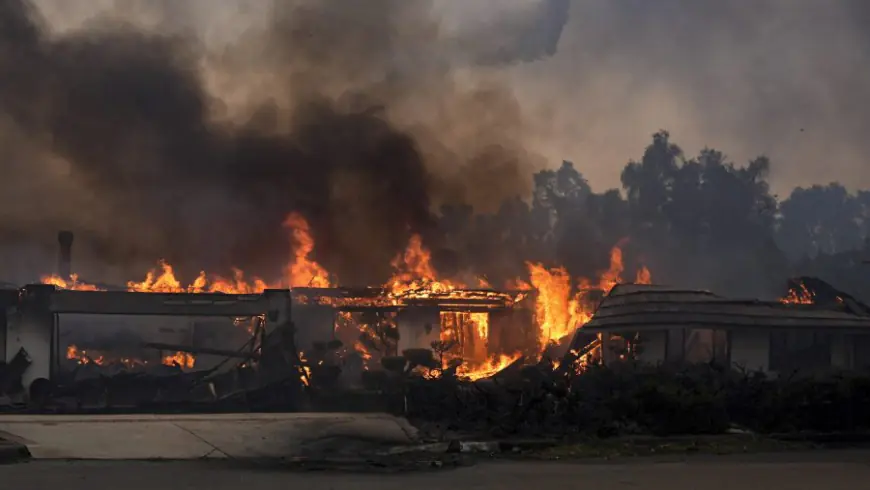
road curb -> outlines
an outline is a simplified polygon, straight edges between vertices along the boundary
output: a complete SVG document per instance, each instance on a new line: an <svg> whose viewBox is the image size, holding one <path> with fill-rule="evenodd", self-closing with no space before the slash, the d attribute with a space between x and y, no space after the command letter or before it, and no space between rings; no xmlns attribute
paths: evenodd
<svg viewBox="0 0 870 490"><path fill-rule="evenodd" d="M30 459L31 455L29 449L24 445L8 441L0 440L0 464L7 464L21 462Z"/></svg>

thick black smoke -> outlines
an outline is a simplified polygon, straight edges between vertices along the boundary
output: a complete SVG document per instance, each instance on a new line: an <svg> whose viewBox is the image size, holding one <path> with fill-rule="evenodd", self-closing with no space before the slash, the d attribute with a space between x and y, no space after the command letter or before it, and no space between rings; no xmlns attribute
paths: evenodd
<svg viewBox="0 0 870 490"><path fill-rule="evenodd" d="M49 243L56 229L72 229L77 233L76 254L109 266L93 274L116 270L129 276L128 265L146 263L163 257L187 270L239 267L272 278L289 255L288 233L280 225L289 211L302 212L312 223L317 239L318 258L346 284L372 283L385 277L390 258L405 245L410 232L426 232L433 224L432 205L445 201L491 200L526 192L529 156L523 150L522 114L503 87L480 81L458 82L449 63L438 53L438 28L428 17L427 2L371 0L362 7L348 0L276 0L267 29L243 37L219 59L206 57L190 37L148 31L104 19L62 34L50 33L26 0L0 0L0 129L3 133L0 160L2 170L0 232L8 243ZM205 83L212 74L242 86L243 101L232 103L213 98ZM257 75L269 88L261 91L251 80Z"/></svg>

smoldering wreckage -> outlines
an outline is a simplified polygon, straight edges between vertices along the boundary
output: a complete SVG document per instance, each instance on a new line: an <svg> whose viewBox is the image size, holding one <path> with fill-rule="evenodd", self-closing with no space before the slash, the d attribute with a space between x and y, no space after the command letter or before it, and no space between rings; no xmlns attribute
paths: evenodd
<svg viewBox="0 0 870 490"><path fill-rule="evenodd" d="M870 332L870 307L812 277L790 281L790 293L779 302L733 301L700 291L691 292L651 285L651 272L643 267L625 282L620 247L612 248L610 268L596 280L574 284L565 270L529 263L529 281L518 279L501 291L481 280L472 285L440 279L419 236L392 263L395 273L387 284L366 288L339 288L324 268L308 257L315 245L303 217L292 215L294 253L282 280L271 284L236 271L231 280L202 273L189 285L181 284L169 263L162 262L142 280L120 288L84 282L71 270L73 233L60 232L57 273L42 278L42 283L3 289L0 294L5 310L0 331L5 362L0 364L0 407L8 412L65 413L69 412L383 410L431 419L448 418L458 404L477 403L476 412L505 408L482 417L510 431L536 401L528 392L571 390L567 379L581 377L588 368L632 358L656 363L667 360L702 362L722 359L764 371L777 370L767 357L753 359L741 353L759 351L758 346L738 347L749 338L744 332L773 332L779 327L838 328L855 344L854 334ZM737 319L748 306L758 309L749 325ZM829 366L839 363L837 353L828 357ZM729 346L716 343L723 331ZM675 348L675 331L680 331L680 349ZM694 318L679 318L680 310Z"/></svg>

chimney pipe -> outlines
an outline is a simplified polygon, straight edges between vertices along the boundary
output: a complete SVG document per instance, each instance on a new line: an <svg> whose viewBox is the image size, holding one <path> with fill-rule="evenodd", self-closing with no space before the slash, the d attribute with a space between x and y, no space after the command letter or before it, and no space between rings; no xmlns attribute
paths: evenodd
<svg viewBox="0 0 870 490"><path fill-rule="evenodd" d="M59 251L57 269L57 274L62 278L66 279L70 277L71 273L71 249L74 236L71 231L60 231L58 234Z"/></svg>

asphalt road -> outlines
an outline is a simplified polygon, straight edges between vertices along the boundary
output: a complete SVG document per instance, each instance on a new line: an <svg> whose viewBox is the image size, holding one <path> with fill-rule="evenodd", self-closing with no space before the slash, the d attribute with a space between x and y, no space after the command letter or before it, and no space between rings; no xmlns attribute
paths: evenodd
<svg viewBox="0 0 870 490"><path fill-rule="evenodd" d="M105 488L122 488L126 490L240 490L291 488L294 484L307 490L334 489L363 490L438 490L452 488L475 489L584 488L600 490L637 488L655 490L751 490L755 489L800 490L829 490L865 488L870 478L870 452L866 451L816 453L805 455L784 455L694 458L681 461L655 461L638 459L611 463L491 462L449 470L394 474L372 474L337 472L301 472L275 468L254 468L211 462L83 462L40 461L0 466L0 487L14 489L41 489L90 490Z"/></svg>

